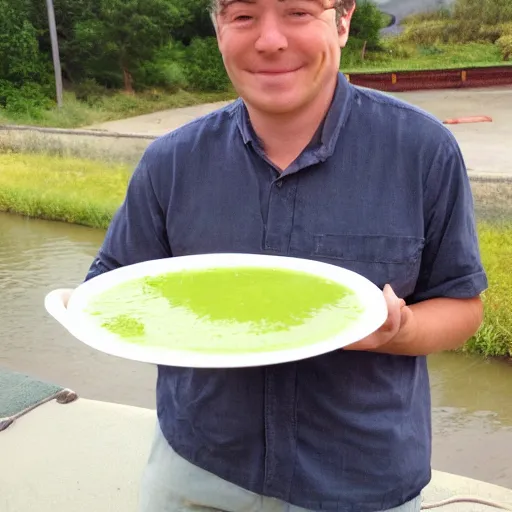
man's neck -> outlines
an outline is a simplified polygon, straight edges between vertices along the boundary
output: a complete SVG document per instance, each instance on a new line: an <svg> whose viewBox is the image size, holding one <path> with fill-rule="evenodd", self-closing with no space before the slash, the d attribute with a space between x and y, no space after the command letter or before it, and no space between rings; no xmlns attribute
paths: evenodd
<svg viewBox="0 0 512 512"><path fill-rule="evenodd" d="M254 109L249 104L247 107L252 126L258 137L268 158L281 170L285 170L302 152L310 142L324 119L332 102L337 82L335 80L331 87L325 87L323 94L297 112L281 115L274 115Z"/></svg>

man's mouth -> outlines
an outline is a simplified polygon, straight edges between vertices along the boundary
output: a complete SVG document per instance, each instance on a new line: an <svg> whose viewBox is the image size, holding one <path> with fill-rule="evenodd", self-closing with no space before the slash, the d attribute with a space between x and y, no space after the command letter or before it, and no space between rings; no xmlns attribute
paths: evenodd
<svg viewBox="0 0 512 512"><path fill-rule="evenodd" d="M290 68L286 68L282 67L284 68L263 68L250 71L254 74L264 75L269 76L275 76L292 73L295 72L301 68L299 67Z"/></svg>

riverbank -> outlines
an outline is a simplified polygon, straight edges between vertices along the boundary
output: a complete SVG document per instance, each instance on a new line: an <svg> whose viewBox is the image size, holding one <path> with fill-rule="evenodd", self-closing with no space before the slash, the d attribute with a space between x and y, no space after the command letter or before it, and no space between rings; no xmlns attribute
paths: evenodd
<svg viewBox="0 0 512 512"><path fill-rule="evenodd" d="M80 159L51 157L42 155L0 154L0 211L15 213L29 217L72 223L105 230L123 199L133 168L126 165L107 164ZM467 352L499 357L512 357L512 274L509 269L512 258L512 223L480 221L478 227L483 260L489 277L490 286L484 297L486 316L482 330L462 349ZM481 197L477 189L475 197Z"/></svg>
<svg viewBox="0 0 512 512"><path fill-rule="evenodd" d="M0 211L20 214L28 217L67 222L97 228L106 229L115 211L122 201L132 169L128 165L111 164L83 159L51 157L37 154L28 155L11 153L13 154L0 154Z"/></svg>

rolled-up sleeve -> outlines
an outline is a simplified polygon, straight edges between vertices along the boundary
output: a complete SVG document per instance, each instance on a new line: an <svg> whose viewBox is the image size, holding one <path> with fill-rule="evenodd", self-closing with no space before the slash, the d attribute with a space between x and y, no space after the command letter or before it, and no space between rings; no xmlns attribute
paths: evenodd
<svg viewBox="0 0 512 512"><path fill-rule="evenodd" d="M440 145L433 163L424 180L423 209L424 214L425 244L422 256L420 272L416 288L409 302L413 303L436 297L463 298L476 297L487 288L488 282L481 260L475 220L473 198L469 179L462 154L456 142L450 137L445 143Z"/></svg>
<svg viewBox="0 0 512 512"><path fill-rule="evenodd" d="M166 232L165 217L165 205L160 205L151 176L158 172L158 166L163 165L158 156L158 152L153 151L151 145L143 156L136 168L129 182L126 195L122 204L115 214L109 226L103 243L86 276L85 281L119 267L150 260L163 258L172 256Z"/></svg>

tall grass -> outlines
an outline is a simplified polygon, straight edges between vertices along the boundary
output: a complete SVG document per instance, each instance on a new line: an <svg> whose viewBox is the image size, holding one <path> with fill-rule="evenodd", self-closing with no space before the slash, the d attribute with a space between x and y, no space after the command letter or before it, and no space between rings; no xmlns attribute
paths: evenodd
<svg viewBox="0 0 512 512"><path fill-rule="evenodd" d="M64 97L63 108L59 109L55 107L48 110L41 110L36 117L29 112L22 112L10 113L0 107L0 124L20 124L38 126L69 128L84 127L100 123L164 110L233 99L235 95L232 91L222 92L193 92L180 90L174 93L170 93L155 89L131 95L127 95L121 92L106 94L96 97L92 102L79 101L74 92L67 92Z"/></svg>
<svg viewBox="0 0 512 512"><path fill-rule="evenodd" d="M396 38L395 44L406 43L412 43L420 45L430 45L439 43L450 44L464 44L473 42L480 43L489 43L494 44L501 37L507 35L512 34L512 23L510 22L493 25L484 25L476 21L468 20L440 19L413 23L407 23L402 34Z"/></svg>
<svg viewBox="0 0 512 512"><path fill-rule="evenodd" d="M0 154L0 211L7 211L27 216L68 222L101 228L106 228L124 197L131 170L129 166L107 164L80 159L18 154ZM485 320L478 334L465 345L464 351L492 356L512 356L512 224L509 216L505 215L500 222L492 223L488 220L479 220L479 235L483 260L489 279L489 290L484 294ZM473 184L477 201L482 202L492 190L480 190L477 182ZM489 219L495 217L493 212L487 212Z"/></svg>
<svg viewBox="0 0 512 512"><path fill-rule="evenodd" d="M453 18L460 21L479 21L484 25L497 25L506 22L512 21L512 2L509 0L456 0L453 11Z"/></svg>
<svg viewBox="0 0 512 512"><path fill-rule="evenodd" d="M489 356L512 356L512 224L498 226L486 223L479 223L479 235L484 266L488 275L489 287L483 297L485 308L485 319L482 327L475 337L468 342L464 349L465 351L479 353Z"/></svg>
<svg viewBox="0 0 512 512"><path fill-rule="evenodd" d="M17 213L25 216L66 222L101 228L106 228L124 196L130 173L130 168L124 165L104 164L83 159L50 157L41 155L0 154L0 211Z"/></svg>
<svg viewBox="0 0 512 512"><path fill-rule="evenodd" d="M487 43L447 44L442 43L430 44L418 44L398 38L389 38L382 42L382 51L368 54L363 62L359 51L351 49L343 54L341 68L345 73L378 72L447 69L507 65L503 60L499 46Z"/></svg>
<svg viewBox="0 0 512 512"><path fill-rule="evenodd" d="M404 31L398 38L398 43L411 43L419 45L447 44L486 43L496 44L499 40L498 48L501 52L502 60L507 61L510 57L508 37L512 37L512 0L457 0L451 10L446 9L410 16L403 21Z"/></svg>

